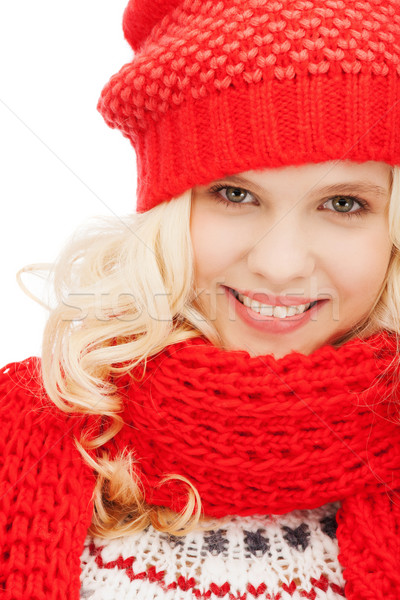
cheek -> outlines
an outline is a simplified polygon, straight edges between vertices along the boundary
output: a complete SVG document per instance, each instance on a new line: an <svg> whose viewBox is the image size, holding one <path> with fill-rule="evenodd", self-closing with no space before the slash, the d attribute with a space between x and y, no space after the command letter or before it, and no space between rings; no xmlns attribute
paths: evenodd
<svg viewBox="0 0 400 600"><path fill-rule="evenodd" d="M391 245L385 230L381 235L372 233L356 239L352 244L346 245L341 250L337 262L332 262L332 270L335 274L336 283L343 294L347 294L363 304L367 304L375 300L383 282L386 274L391 254Z"/></svg>
<svg viewBox="0 0 400 600"><path fill-rule="evenodd" d="M209 280L213 277L219 277L224 276L229 267L237 263L243 251L242 247L239 248L238 240L240 239L235 228L217 218L217 216L208 214L204 211L198 210L193 212L191 220L191 235L195 264L195 268L198 280L205 284L205 279Z"/></svg>

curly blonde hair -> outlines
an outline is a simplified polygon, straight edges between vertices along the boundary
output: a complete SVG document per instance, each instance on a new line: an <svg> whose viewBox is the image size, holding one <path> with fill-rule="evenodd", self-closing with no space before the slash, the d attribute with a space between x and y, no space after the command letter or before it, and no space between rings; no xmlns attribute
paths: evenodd
<svg viewBox="0 0 400 600"><path fill-rule="evenodd" d="M135 475L133 457L126 449L111 461L102 447L123 427L122 417L123 403L116 386L111 383L112 376L124 374L140 364L145 372L147 359L170 345L201 335L220 347L222 341L216 329L203 313L196 295L190 229L191 189L179 197L165 202L142 214L132 214L124 218L100 218L78 230L67 242L55 263L27 265L17 273L17 280L26 293L38 301L21 282L21 273L48 270L56 301L49 314L42 339L42 378L48 397L63 411L109 417L112 424L107 430L90 442L84 434L76 443L84 459L97 472L97 482L94 492L94 511L90 532L101 537L115 537L141 530L151 524L158 529L175 535L184 534L198 524L201 517L201 502L197 491L188 480L173 474L167 476L180 479L187 485L188 502L182 513L176 514L163 507L147 505L140 482ZM400 168L393 166L390 200L388 210L389 234L394 246L385 280L369 315L335 344L339 346L355 336L364 338L383 329L400 333ZM90 455L88 449L97 449L97 460Z"/></svg>

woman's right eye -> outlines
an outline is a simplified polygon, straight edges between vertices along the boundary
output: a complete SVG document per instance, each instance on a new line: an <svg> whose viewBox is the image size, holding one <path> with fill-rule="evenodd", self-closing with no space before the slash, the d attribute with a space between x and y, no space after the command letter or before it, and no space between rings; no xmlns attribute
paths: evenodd
<svg viewBox="0 0 400 600"><path fill-rule="evenodd" d="M241 206L245 206L254 202L255 201L245 202L243 201L249 196L254 197L250 192L243 188L218 184L209 189L209 193L214 196L217 202L221 202L228 206L236 205ZM224 195L220 193L223 191Z"/></svg>

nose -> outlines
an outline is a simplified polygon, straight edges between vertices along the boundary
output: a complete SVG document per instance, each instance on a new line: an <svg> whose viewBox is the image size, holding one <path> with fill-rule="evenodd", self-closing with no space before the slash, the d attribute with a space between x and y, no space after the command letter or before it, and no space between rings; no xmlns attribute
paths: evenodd
<svg viewBox="0 0 400 600"><path fill-rule="evenodd" d="M276 287L287 285L299 279L304 280L311 277L315 268L315 252L312 246L311 233L304 224L299 223L299 219L294 212L276 218L273 222L262 222L252 238L251 248L248 253L247 262L250 271L263 277L271 287L275 283Z"/></svg>

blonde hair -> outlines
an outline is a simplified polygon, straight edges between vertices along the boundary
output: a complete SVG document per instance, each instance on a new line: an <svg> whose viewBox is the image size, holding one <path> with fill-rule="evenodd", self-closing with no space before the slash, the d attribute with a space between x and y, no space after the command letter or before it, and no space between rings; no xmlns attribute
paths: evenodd
<svg viewBox="0 0 400 600"><path fill-rule="evenodd" d="M179 197L160 204L147 212L122 218L100 218L78 230L68 241L54 264L34 264L26 266L18 272L17 279L24 291L38 302L21 281L21 273L48 271L56 301L52 309L39 300L50 312L42 339L42 377L47 394L57 407L66 412L99 415L110 417L111 427L90 442L85 433L76 443L85 461L97 472L91 533L104 537L114 537L142 530L151 523L157 529L177 535L185 533L198 524L201 517L201 502L198 492L187 479L170 473L167 477L180 479L187 487L188 502L182 513L176 514L164 507L153 506L146 504L140 481L135 474L133 457L126 448L115 460L110 460L102 447L124 426L121 415L123 404L116 385L111 383L112 376L123 374L140 365L145 373L147 359L172 344L202 335L217 346L222 346L222 340L216 329L203 313L196 294L190 228L191 189ZM386 277L376 301L367 318L336 343L341 345L356 335L362 338L384 329L400 334L400 169L394 166L388 215L390 237L394 245ZM89 449L97 449L98 456L96 460L89 454Z"/></svg>

